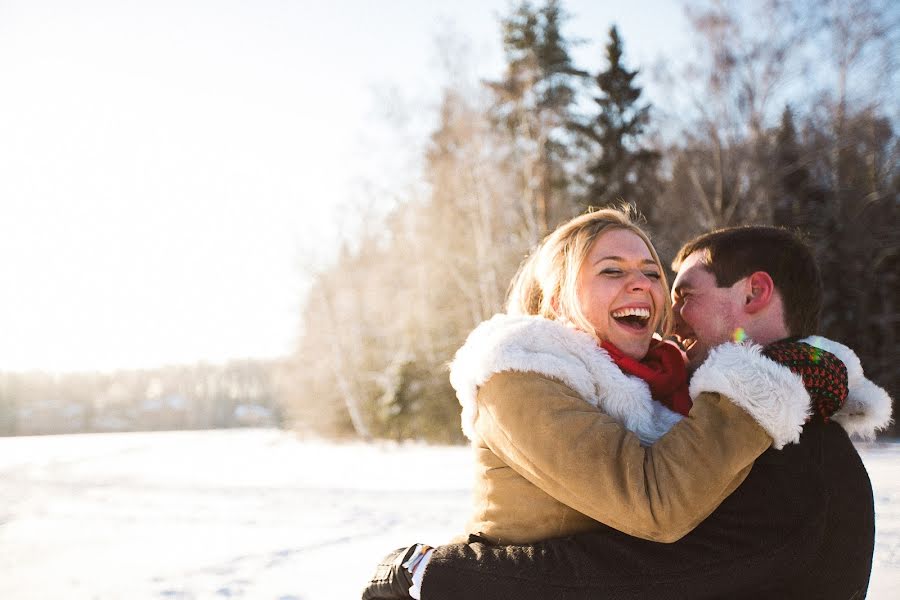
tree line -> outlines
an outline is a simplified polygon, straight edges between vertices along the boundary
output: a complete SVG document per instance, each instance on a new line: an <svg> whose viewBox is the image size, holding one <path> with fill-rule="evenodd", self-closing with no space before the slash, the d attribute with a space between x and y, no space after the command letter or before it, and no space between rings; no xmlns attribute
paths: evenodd
<svg viewBox="0 0 900 600"><path fill-rule="evenodd" d="M224 428L247 426L279 426L282 420L281 410L277 402L277 365L269 361L245 360L219 365L200 364L140 370L125 370L106 373L82 373L54 374L39 372L0 372L0 435L28 435L97 432Z"/></svg>
<svg viewBox="0 0 900 600"><path fill-rule="evenodd" d="M670 62L667 77L671 106L652 106L644 97L639 69L625 61L625 42L615 26L607 31L602 68L590 73L572 61L573 41L564 36L565 11L561 1L519 2L500 21L506 70L495 80L474 83L457 74L443 89L438 121L422 158L424 186L417 187L385 217L361 221L330 266L317 271L303 308L301 341L282 373L281 401L289 424L334 436L460 441L458 405L448 381L446 364L474 326L502 309L507 284L524 256L555 225L586 209L623 201L639 207L663 260L670 259L683 241L708 229L741 224L769 224L789 227L807 236L822 269L826 286L823 333L856 349L868 375L896 397L898 389L898 287L900 155L896 126L894 49L898 47L896 15L888 3L875 0L788 3L779 1L694 3L686 10L697 52Z"/></svg>

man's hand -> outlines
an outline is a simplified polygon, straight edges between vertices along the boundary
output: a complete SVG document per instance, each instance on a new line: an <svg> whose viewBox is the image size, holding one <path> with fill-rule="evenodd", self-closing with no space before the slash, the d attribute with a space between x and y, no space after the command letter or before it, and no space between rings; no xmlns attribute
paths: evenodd
<svg viewBox="0 0 900 600"><path fill-rule="evenodd" d="M412 585L412 571L428 547L421 544L414 544L411 546L398 549L392 552L380 561L373 576L364 589L361 600L412 600L409 591Z"/></svg>

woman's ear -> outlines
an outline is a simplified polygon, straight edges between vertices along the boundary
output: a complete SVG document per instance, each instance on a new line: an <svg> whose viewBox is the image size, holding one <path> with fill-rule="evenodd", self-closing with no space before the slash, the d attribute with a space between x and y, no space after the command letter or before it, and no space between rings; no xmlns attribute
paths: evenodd
<svg viewBox="0 0 900 600"><path fill-rule="evenodd" d="M771 303L775 290L774 282L769 274L763 271L758 271L753 273L747 278L747 282L745 290L745 311L751 314L757 313L767 307Z"/></svg>

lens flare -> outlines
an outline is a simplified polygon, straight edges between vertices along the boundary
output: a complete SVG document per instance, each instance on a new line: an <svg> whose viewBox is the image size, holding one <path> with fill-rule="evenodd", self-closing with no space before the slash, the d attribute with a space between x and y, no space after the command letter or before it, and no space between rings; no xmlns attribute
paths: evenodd
<svg viewBox="0 0 900 600"><path fill-rule="evenodd" d="M746 333L744 329L739 327L734 331L733 336L733 340L738 343L742 343L747 337Z"/></svg>
<svg viewBox="0 0 900 600"><path fill-rule="evenodd" d="M810 346L810 350L809 352L811 360L815 363L819 363L822 359L823 353L822 355L822 350L814 346Z"/></svg>

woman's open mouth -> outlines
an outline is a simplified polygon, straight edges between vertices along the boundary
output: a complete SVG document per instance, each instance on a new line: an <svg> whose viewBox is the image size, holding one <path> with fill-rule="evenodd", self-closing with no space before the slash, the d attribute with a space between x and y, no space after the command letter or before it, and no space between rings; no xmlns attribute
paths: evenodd
<svg viewBox="0 0 900 600"><path fill-rule="evenodd" d="M611 312L611 315L619 325L627 329L636 333L640 333L645 331L649 328L651 313L650 309L646 308L623 308Z"/></svg>

